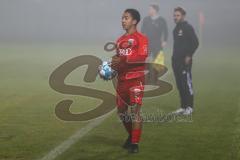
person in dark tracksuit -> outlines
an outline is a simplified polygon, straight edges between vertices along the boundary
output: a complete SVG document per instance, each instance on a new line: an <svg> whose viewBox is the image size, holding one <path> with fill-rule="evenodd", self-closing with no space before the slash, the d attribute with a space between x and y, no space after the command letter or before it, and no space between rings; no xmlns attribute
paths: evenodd
<svg viewBox="0 0 240 160"><path fill-rule="evenodd" d="M179 109L174 113L179 114L190 115L193 111L193 105L194 95L192 83L192 75L191 71L192 67L192 58L199 45L199 42L195 32L192 26L186 21L185 20L186 12L183 8L179 7L178 7L174 9L174 20L176 24L176 26L173 32L174 39L174 43L172 61L172 65L176 82L177 88L178 88L181 101L181 105Z"/></svg>
<svg viewBox="0 0 240 160"><path fill-rule="evenodd" d="M157 57L157 56L160 51L164 49L167 44L168 36L168 28L166 20L161 16L159 14L159 6L156 4L151 4L149 7L149 16L145 17L143 20L142 26L141 28L141 32L147 36L149 40L149 55L152 61L153 60ZM157 81L158 76L158 72L153 69L151 65L148 65L149 70L150 72L149 76L150 81L155 82Z"/></svg>

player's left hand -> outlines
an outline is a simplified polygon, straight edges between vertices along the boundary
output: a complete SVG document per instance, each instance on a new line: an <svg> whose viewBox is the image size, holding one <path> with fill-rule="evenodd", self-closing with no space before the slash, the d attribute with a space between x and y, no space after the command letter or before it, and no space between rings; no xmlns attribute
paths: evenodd
<svg viewBox="0 0 240 160"><path fill-rule="evenodd" d="M114 69L114 68L118 68L117 67L120 62L120 57L119 57L116 55L112 57L111 67Z"/></svg>
<svg viewBox="0 0 240 160"><path fill-rule="evenodd" d="M192 57L190 56L186 56L185 59L185 64L187 65L191 64L192 60Z"/></svg>

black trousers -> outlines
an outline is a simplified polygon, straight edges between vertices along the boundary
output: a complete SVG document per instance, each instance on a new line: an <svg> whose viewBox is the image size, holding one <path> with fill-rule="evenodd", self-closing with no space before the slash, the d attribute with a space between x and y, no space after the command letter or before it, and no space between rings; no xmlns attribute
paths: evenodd
<svg viewBox="0 0 240 160"><path fill-rule="evenodd" d="M176 82L177 88L179 92L181 103L181 107L183 108L192 107L193 109L194 101L194 97L192 81L192 75L191 71L192 67L192 63L188 65L185 65L184 59L180 58L181 59L172 58L172 65Z"/></svg>

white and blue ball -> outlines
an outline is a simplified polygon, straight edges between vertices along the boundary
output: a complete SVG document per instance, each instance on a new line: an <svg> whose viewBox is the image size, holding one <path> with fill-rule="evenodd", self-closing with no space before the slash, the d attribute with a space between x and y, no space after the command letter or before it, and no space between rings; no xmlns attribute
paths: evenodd
<svg viewBox="0 0 240 160"><path fill-rule="evenodd" d="M111 63L106 61L105 61L102 63L103 64L99 66L99 74L101 78L105 80L109 80L113 79L116 75L116 71L111 68Z"/></svg>

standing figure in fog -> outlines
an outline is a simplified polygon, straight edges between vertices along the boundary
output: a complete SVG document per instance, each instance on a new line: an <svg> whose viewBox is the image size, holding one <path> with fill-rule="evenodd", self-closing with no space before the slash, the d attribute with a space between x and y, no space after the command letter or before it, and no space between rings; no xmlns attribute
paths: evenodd
<svg viewBox="0 0 240 160"><path fill-rule="evenodd" d="M193 27L186 21L185 20L186 12L183 8L179 7L178 7L174 9L174 20L176 24L176 26L173 32L174 40L173 52L172 61L172 65L176 81L177 87L178 88L181 101L181 104L180 109L174 112L177 114L189 115L192 114L194 105L194 95L192 81L192 75L191 71L192 67L192 58L199 45L198 39L195 32Z"/></svg>
<svg viewBox="0 0 240 160"><path fill-rule="evenodd" d="M143 33L148 37L149 41L149 46L150 58L152 62L165 47L166 47L168 38L168 30L167 23L165 19L159 15L159 6L155 4L153 4L149 6L149 16L145 17L143 20L141 31ZM152 66L153 65L149 65L148 68L150 72L150 77L148 77L151 82L155 82L157 81L158 73Z"/></svg>

